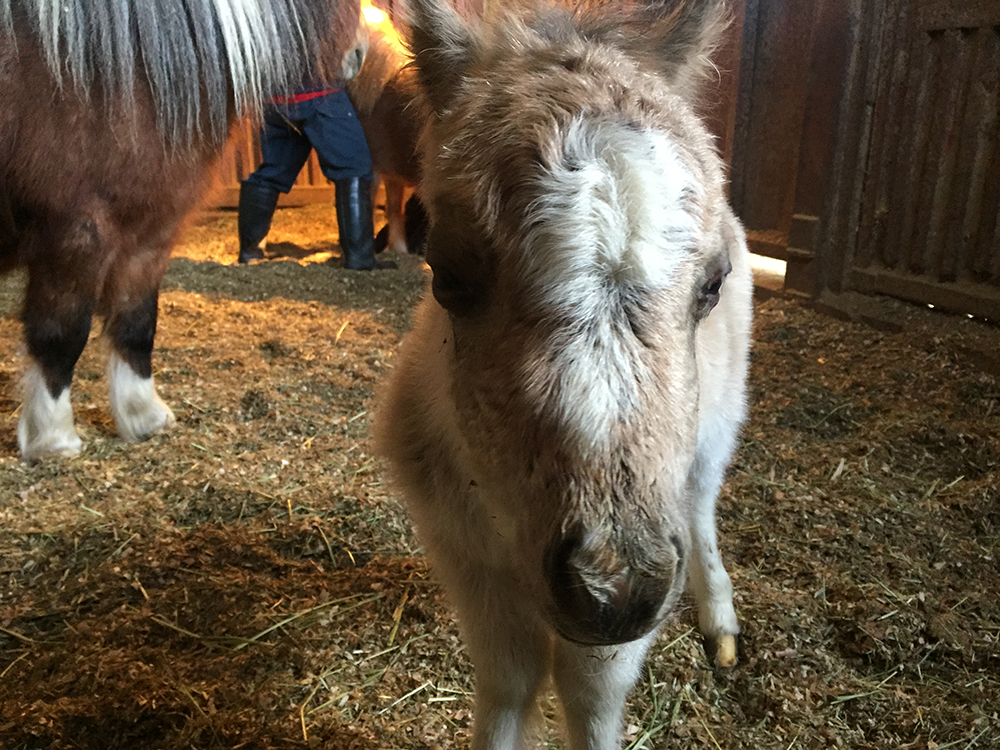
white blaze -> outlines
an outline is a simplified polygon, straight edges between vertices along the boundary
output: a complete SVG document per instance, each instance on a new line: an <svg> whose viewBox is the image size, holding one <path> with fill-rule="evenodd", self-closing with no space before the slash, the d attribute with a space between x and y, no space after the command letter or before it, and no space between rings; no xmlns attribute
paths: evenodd
<svg viewBox="0 0 1000 750"><path fill-rule="evenodd" d="M637 384L648 375L634 355L636 340L622 337L619 291L630 289L659 290L670 287L679 263L692 252L700 228L692 206L703 191L675 145L664 132L628 128L619 122L574 122L564 143L564 158L541 178L539 197L531 211L525 274L536 285L539 302L554 313L580 323L555 349L560 382L557 403L562 418L585 445L603 446L612 424L638 405Z"/></svg>

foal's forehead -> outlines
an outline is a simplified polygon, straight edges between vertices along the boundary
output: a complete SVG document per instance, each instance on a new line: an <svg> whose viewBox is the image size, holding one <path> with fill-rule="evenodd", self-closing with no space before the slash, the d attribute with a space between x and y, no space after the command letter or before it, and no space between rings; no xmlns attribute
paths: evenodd
<svg viewBox="0 0 1000 750"><path fill-rule="evenodd" d="M636 129L614 120L578 118L567 128L561 146L562 158L543 169L534 181L536 196L523 217L529 240L519 262L530 277L543 279L551 298L608 300L608 289L658 290L673 286L709 248L705 247L707 190L696 175L695 161L667 134L655 129ZM566 278L576 279L572 289L567 287Z"/></svg>
<svg viewBox="0 0 1000 750"><path fill-rule="evenodd" d="M438 147L429 163L429 197L466 205L466 209L450 212L449 221L472 222L503 256L515 255L517 265L555 296L589 299L603 287L665 288L712 249L706 240L717 217L713 208L722 194L722 179L712 145L687 102L652 71L610 42L588 39L564 24L544 33L518 25L492 36L481 50L453 110L440 122ZM556 281L570 277L589 288L587 295Z"/></svg>
<svg viewBox="0 0 1000 750"><path fill-rule="evenodd" d="M554 50L550 55L520 53L536 66L530 73L527 63L481 81L482 90L471 98L483 127L466 145L469 164L478 163L472 178L496 189L475 191L497 198L483 208L489 225L497 224L488 215L499 208L499 224L516 217L519 226L503 228L525 230L533 240L531 244L567 248L567 264L591 263L602 268L615 281L657 286L667 286L678 265L700 249L698 239L720 176L713 171L713 154L686 104L649 76L616 60L607 61L583 47L584 52ZM526 72L524 80L513 80L514 71ZM548 258L538 262L564 271ZM532 266L537 253L524 259Z"/></svg>

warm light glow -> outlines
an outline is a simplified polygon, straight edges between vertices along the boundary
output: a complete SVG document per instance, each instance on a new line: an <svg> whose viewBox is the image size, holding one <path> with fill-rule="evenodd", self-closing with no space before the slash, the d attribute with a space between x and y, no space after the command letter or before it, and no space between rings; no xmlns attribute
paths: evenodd
<svg viewBox="0 0 1000 750"><path fill-rule="evenodd" d="M386 18L386 14L366 1L362 8L362 12L364 16L366 23L373 26L377 26L383 22Z"/></svg>
<svg viewBox="0 0 1000 750"><path fill-rule="evenodd" d="M786 271L786 262L778 259L751 253L750 260L752 269L756 272L761 272L783 277Z"/></svg>
<svg viewBox="0 0 1000 750"><path fill-rule="evenodd" d="M371 0L362 0L361 5L361 9L364 20L370 31L376 31L381 33L389 42L395 46L402 52L403 47L398 35L387 14L372 4Z"/></svg>
<svg viewBox="0 0 1000 750"><path fill-rule="evenodd" d="M784 279L786 271L786 262L776 259L751 253L750 260L755 285L777 291L784 288Z"/></svg>

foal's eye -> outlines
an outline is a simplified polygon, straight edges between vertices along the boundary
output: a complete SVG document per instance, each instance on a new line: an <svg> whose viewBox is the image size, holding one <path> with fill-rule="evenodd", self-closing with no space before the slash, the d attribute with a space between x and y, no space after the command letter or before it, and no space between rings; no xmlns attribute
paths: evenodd
<svg viewBox="0 0 1000 750"><path fill-rule="evenodd" d="M481 285L467 274L458 274L446 266L432 266L433 274L431 287L433 295L439 304L453 314L460 316L472 314L483 301L484 293Z"/></svg>
<svg viewBox="0 0 1000 750"><path fill-rule="evenodd" d="M728 263L727 266L716 270L712 274L699 290L697 297L697 316L700 318L706 316L715 306L719 301L724 280L729 271Z"/></svg>
<svg viewBox="0 0 1000 750"><path fill-rule="evenodd" d="M492 283L491 265L487 262L489 245L473 226L456 220L469 214L465 207L444 202L437 205L439 214L447 218L431 226L425 243L426 259L432 270L431 291L436 301L454 316L468 316L482 309L486 304Z"/></svg>

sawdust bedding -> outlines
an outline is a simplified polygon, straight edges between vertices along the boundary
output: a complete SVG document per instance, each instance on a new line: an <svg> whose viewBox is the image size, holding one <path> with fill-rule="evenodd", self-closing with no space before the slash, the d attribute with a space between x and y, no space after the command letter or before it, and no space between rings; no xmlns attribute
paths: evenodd
<svg viewBox="0 0 1000 750"><path fill-rule="evenodd" d="M419 259L403 258L398 270L358 274L324 262L336 252L331 205L278 211L267 263L237 268L234 214L206 212L186 230L163 286L154 365L162 395L179 417L176 429L137 446L116 439L106 401L102 347L96 334L79 365L72 398L86 451L76 459L24 465L16 457L17 386L23 350L16 310L23 277L0 281L0 748L313 748L373 750L467 746L471 728L473 676L452 618L367 437L373 390L385 378L427 276ZM715 672L705 659L689 601L663 631L629 707L625 739L630 748L1000 748L1000 380L980 366L1000 349L998 330L970 320L896 307L905 324L882 330L820 314L794 299L758 300L752 368L752 411L720 505L720 536L744 630L738 667ZM542 702L543 745L562 748L552 698Z"/></svg>

